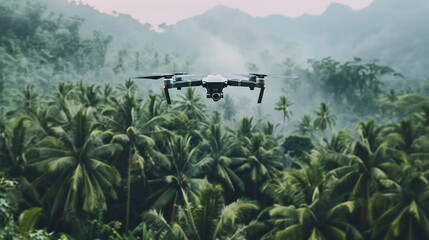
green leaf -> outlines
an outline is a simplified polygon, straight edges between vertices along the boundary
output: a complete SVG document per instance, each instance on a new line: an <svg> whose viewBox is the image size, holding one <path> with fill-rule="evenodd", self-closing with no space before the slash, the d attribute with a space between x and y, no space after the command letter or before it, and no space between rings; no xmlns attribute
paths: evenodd
<svg viewBox="0 0 429 240"><path fill-rule="evenodd" d="M19 219L19 226L20 230L27 233L32 231L33 230L35 225L41 214L42 208L38 207L33 207L33 208L25 210L20 214Z"/></svg>

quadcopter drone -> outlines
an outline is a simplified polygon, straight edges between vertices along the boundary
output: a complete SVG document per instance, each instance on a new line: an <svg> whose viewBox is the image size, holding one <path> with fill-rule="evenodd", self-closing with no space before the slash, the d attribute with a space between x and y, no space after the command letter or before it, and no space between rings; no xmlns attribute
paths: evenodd
<svg viewBox="0 0 429 240"><path fill-rule="evenodd" d="M201 86L207 89L206 98L212 98L215 102L223 98L223 88L230 86L249 87L250 91L260 87L260 91L257 103L261 103L266 86L265 81L265 77L282 78L296 78L298 77L282 76L275 76L257 73L241 74L232 74L234 75L248 78L246 80L235 78L227 78L220 75L208 75L205 77L198 79L194 78L202 74L189 74L182 72L177 72L175 73L154 73L154 75L135 77L139 79L150 79L157 80L162 78L164 79L164 83L163 87L166 98L168 104L171 104L171 101L168 89L175 88L179 90L183 87L188 87Z"/></svg>

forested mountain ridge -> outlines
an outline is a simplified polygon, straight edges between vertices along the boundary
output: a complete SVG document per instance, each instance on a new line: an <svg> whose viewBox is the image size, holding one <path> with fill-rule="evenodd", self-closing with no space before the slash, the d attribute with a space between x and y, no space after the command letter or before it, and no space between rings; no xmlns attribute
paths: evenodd
<svg viewBox="0 0 429 240"><path fill-rule="evenodd" d="M216 7L200 15L179 22L175 25L165 27L165 32L157 33L149 30L149 26L139 24L128 16L122 14L117 17L99 13L87 6L76 6L65 1L39 0L53 7L56 11L70 14L80 14L88 18L82 29L100 29L105 33L114 37L114 42L134 46L140 46L144 44L152 44L156 50L169 49L177 50L182 55L189 55L198 59L202 59L201 50L215 46L219 41L234 51L244 59L255 59L256 64L266 71L270 71L269 67L264 65L264 60L260 53L268 51L271 62L283 61L285 57L290 57L301 64L310 58L320 59L326 56L331 56L341 61L345 61L357 56L367 60L378 59L383 63L409 76L424 77L428 75L429 63L426 57L429 53L427 46L429 42L429 31L425 23L429 22L429 4L424 0L412 0L405 3L400 0L375 0L368 7L354 11L343 5L336 3L331 4L321 16L304 15L296 18L291 18L279 15L260 18L254 18L240 11L221 6ZM193 71L199 71L198 66Z"/></svg>

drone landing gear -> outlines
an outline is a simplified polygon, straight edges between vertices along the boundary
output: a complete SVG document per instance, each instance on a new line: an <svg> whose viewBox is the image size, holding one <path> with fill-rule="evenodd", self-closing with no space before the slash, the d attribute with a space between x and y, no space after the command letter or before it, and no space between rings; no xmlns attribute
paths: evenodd
<svg viewBox="0 0 429 240"><path fill-rule="evenodd" d="M167 102L167 104L171 104L171 101L168 89L169 88L165 85L163 85L163 87L165 95Z"/></svg>

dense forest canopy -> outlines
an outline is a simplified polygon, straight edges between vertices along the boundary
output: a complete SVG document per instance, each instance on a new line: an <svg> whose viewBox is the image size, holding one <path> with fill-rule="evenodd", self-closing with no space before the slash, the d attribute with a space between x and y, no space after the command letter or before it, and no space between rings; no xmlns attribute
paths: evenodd
<svg viewBox="0 0 429 240"><path fill-rule="evenodd" d="M381 61L351 57L344 60L329 56L309 59L302 65L298 59L285 55L279 62L263 49L258 61L245 61L242 65L246 71L272 70L276 73L300 76L297 81L268 81L267 96L257 108L256 99L248 90L225 89L226 97L217 103L209 102L201 89L183 89L173 96L173 105L167 105L157 82L138 82L130 78L138 74L160 71L205 71L196 53L157 48L159 42L132 46L115 42L115 35L96 28L89 31L85 23L94 19L85 19L81 16L51 12L54 4L46 0L47 5L28 1L0 1L0 239L319 239L429 239L429 86L428 73L421 72L421 77L412 77ZM195 18L204 18L223 10L219 7L207 14ZM424 66L427 60L415 59L415 65ZM151 35L171 34L172 29ZM230 47L218 41L218 48ZM376 7L387 1L374 1ZM190 19L176 25L182 28ZM148 26L139 26L149 33Z"/></svg>

